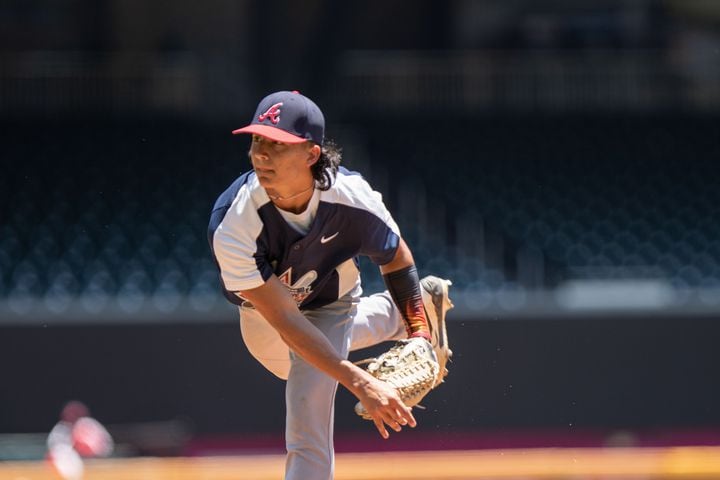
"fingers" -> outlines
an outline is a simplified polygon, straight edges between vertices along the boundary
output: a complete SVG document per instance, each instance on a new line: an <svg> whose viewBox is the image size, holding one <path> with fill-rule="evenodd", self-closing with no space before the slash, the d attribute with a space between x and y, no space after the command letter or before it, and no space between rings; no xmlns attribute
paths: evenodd
<svg viewBox="0 0 720 480"><path fill-rule="evenodd" d="M389 413L383 413L382 418L383 422L392 429L397 432L400 432L402 429L400 419L398 419L393 415Z"/></svg>
<svg viewBox="0 0 720 480"><path fill-rule="evenodd" d="M400 425L407 425L413 428L417 425L416 421L412 413L411 407L406 406L402 400L398 398L395 403L395 405L390 407L392 420L396 422Z"/></svg>
<svg viewBox="0 0 720 480"><path fill-rule="evenodd" d="M373 421L376 427L380 434L384 439L388 439L389 438L389 434L386 429L384 425L383 420L375 417L373 417Z"/></svg>
<svg viewBox="0 0 720 480"><path fill-rule="evenodd" d="M383 410L379 411L373 418L373 421L381 436L385 439L389 438L389 433L386 427L386 425L396 432L400 432L403 426L409 425L409 426L414 428L417 424L411 412L410 408L401 403L401 406L395 409Z"/></svg>
<svg viewBox="0 0 720 480"><path fill-rule="evenodd" d="M373 378L367 385L368 391L371 395L359 395L358 397L362 402L367 412L372 418L373 422L381 436L385 439L389 438L388 427L396 432L400 432L404 426L416 427L417 423L412 413L411 408L404 403L395 388L385 382L379 381Z"/></svg>
<svg viewBox="0 0 720 480"><path fill-rule="evenodd" d="M398 417L401 421L404 426L406 424L413 428L416 427L417 423L412 413L412 409L401 402L401 406L398 410Z"/></svg>

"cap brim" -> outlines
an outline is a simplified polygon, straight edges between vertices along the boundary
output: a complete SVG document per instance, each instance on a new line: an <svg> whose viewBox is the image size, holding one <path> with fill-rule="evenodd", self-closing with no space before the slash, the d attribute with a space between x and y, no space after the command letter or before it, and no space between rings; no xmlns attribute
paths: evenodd
<svg viewBox="0 0 720 480"><path fill-rule="evenodd" d="M253 124L233 131L232 134L256 134L270 139L276 141L292 144L296 144L306 142L307 139L294 135L278 128L267 125Z"/></svg>

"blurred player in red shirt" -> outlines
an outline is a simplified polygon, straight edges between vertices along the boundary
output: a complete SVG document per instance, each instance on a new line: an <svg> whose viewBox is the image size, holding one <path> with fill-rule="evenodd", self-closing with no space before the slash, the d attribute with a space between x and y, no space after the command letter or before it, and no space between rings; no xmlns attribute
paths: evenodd
<svg viewBox="0 0 720 480"><path fill-rule="evenodd" d="M79 401L71 401L64 406L61 412L60 420L52 429L47 439L48 453L48 459L52 467L60 477L66 480L78 480L83 477L84 471L83 458L94 457L105 457L112 453L114 446L113 439L103 425L91 416L88 407Z"/></svg>

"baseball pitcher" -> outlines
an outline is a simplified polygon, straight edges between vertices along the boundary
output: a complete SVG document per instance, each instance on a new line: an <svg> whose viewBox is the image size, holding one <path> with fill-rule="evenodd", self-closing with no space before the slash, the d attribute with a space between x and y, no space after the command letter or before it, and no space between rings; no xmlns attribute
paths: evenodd
<svg viewBox="0 0 720 480"><path fill-rule="evenodd" d="M250 353L271 372L286 381L286 480L332 479L334 466L333 433L334 400L338 382L358 397L357 414L372 421L383 438L388 438L388 427L395 431L417 424L410 408L443 380L450 354L444 316L452 306L448 296L449 281L429 276L420 281L411 252L381 198L359 174L340 167L341 151L331 142L324 140L325 118L315 102L297 92L283 91L268 95L259 104L250 124L232 133L252 135L249 157L253 168L236 179L218 198L211 213L208 236L225 297L239 308L242 337ZM378 265L388 288L385 292L363 297L357 256L365 255ZM347 360L348 352L390 340L398 341L391 350L361 366Z"/></svg>

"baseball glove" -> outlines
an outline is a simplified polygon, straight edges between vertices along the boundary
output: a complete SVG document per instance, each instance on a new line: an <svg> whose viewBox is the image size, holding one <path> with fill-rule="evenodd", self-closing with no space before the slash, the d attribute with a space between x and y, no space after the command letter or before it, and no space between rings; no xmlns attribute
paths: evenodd
<svg viewBox="0 0 720 480"><path fill-rule="evenodd" d="M434 351L430 343L424 338L418 337L398 341L393 347L376 358L372 358L357 362L357 365L362 366L372 375L381 380L389 383L397 389L399 395L405 404L410 407L417 405L435 386L440 368ZM354 407L355 413L367 420L373 419L359 401Z"/></svg>

